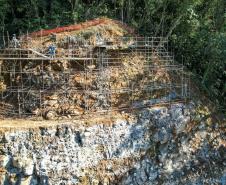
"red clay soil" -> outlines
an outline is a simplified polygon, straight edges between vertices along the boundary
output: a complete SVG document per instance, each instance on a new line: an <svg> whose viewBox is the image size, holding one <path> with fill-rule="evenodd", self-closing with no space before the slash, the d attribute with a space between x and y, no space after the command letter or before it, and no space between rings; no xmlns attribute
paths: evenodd
<svg viewBox="0 0 226 185"><path fill-rule="evenodd" d="M133 35L135 30L129 27L125 24L119 21L114 20L106 18L99 18L97 19L91 20L78 24L66 26L54 28L54 29L45 30L41 30L36 32L31 33L30 36L33 37L47 36L53 33L69 32L73 31L77 31L89 28L94 26L108 24L116 24L125 29L128 33Z"/></svg>

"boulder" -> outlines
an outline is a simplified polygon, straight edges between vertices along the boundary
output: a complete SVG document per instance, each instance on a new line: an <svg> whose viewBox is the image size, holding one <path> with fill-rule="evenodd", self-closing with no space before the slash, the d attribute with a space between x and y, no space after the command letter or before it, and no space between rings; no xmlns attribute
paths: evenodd
<svg viewBox="0 0 226 185"><path fill-rule="evenodd" d="M153 139L154 139L155 142L161 142L159 143L163 144L169 141L171 137L171 133L168 131L170 130L168 130L163 127L162 128L158 130L155 134Z"/></svg>
<svg viewBox="0 0 226 185"><path fill-rule="evenodd" d="M23 168L23 174L27 176L29 176L33 174L34 166L33 160L31 159L26 159L24 164L25 164Z"/></svg>
<svg viewBox="0 0 226 185"><path fill-rule="evenodd" d="M179 134L183 132L186 128L187 123L191 120L190 119L189 117L180 116L175 123L174 126L176 134Z"/></svg>
<svg viewBox="0 0 226 185"><path fill-rule="evenodd" d="M56 118L57 114L55 111L50 111L46 112L45 118L48 120L54 120Z"/></svg>
<svg viewBox="0 0 226 185"><path fill-rule="evenodd" d="M33 160L29 158L21 157L14 157L12 160L13 167L18 168L20 172L21 170L22 172L25 176L29 176L33 174L34 166Z"/></svg>

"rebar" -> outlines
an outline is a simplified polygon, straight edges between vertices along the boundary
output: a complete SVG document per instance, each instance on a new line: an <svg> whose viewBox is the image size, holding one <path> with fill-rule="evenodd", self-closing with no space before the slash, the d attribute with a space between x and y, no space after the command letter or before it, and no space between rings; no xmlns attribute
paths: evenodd
<svg viewBox="0 0 226 185"><path fill-rule="evenodd" d="M184 100L190 97L190 77L185 75L183 64L176 63L173 56L168 51L168 41L160 37L129 37L115 38L116 43L112 44L103 43L97 46L90 44L82 45L73 43L68 43L68 47L58 48L59 52L53 57L48 56L44 49L38 48L32 45L32 38L27 37L20 41L21 48L13 48L9 39L4 48L0 49L0 76L6 85L6 89L1 91L0 104L1 104L0 115L13 114L19 117L26 116L46 116L50 111L55 112L57 116L74 115L79 115L102 112L107 112L113 110L120 110L126 108L130 109L144 107L161 103L170 103L180 100ZM13 107L14 111L7 111L9 107ZM134 58L138 59L135 62ZM90 41L85 42L90 43Z"/></svg>

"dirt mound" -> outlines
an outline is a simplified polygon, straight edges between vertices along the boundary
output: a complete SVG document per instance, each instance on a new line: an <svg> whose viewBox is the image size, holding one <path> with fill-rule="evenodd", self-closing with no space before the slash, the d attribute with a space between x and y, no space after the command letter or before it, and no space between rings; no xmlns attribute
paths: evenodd
<svg viewBox="0 0 226 185"><path fill-rule="evenodd" d="M99 18L97 19L91 20L78 24L61 27L59 27L52 29L46 30L42 30L35 32L31 33L30 36L33 37L47 36L54 33L57 34L64 32L80 32L89 29L96 29L93 27L108 27L110 32L112 29L112 33L118 35L118 36L122 34L134 34L134 29L131 28L119 21L114 20L106 18Z"/></svg>
<svg viewBox="0 0 226 185"><path fill-rule="evenodd" d="M62 48L68 48L69 46L73 49L78 46L80 47L95 46L100 45L104 43L113 43L116 45L121 42L120 37L128 37L135 36L135 31L131 28L124 24L119 21L114 20L106 18L100 18L98 19L91 20L83 23L61 27L56 28L48 30L42 30L28 34L29 35L23 35L20 37L21 43L21 48L32 48L38 51L45 52L46 49L52 44L56 45L58 49L58 53L66 53Z"/></svg>

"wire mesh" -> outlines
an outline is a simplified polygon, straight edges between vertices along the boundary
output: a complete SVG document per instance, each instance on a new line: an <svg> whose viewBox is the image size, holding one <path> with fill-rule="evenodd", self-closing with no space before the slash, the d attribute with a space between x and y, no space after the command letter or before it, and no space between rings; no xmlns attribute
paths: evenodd
<svg viewBox="0 0 226 185"><path fill-rule="evenodd" d="M17 44L9 38L4 39L4 47L0 49L0 82L4 88L0 89L1 93L0 102L0 114L6 116L46 116L51 113L55 116L62 116L66 115L79 116L86 114L125 109L141 108L163 103L170 103L180 100L184 100L190 97L189 76L185 75L183 65L175 62L174 58L168 51L168 41L161 37L123 37L113 38L114 42L109 41L93 44L88 40L85 41L77 39L76 41L71 38L66 38L64 43L59 43L54 53L48 53L48 46L39 47L36 43L39 38L31 38L27 35L19 38ZM46 42L42 38L41 43Z"/></svg>

